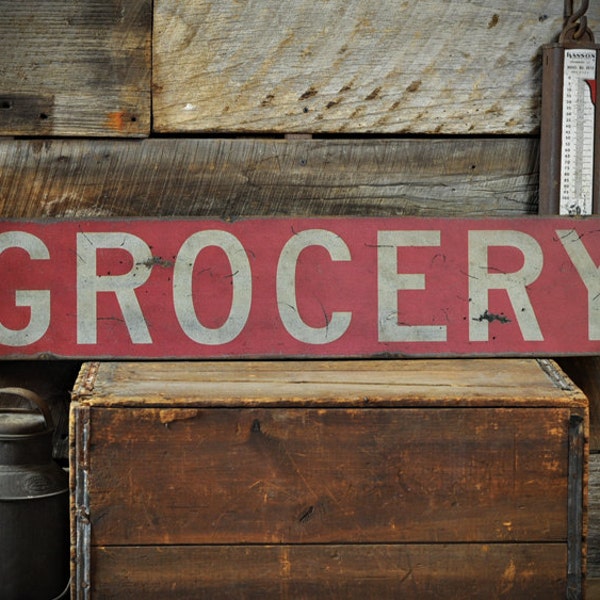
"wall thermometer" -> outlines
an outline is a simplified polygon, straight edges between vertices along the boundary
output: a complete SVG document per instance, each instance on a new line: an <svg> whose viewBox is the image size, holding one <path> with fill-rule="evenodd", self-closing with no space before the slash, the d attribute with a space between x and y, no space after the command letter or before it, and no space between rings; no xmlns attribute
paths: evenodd
<svg viewBox="0 0 600 600"><path fill-rule="evenodd" d="M542 114L540 160L540 212L544 214L587 215L600 212L600 119L596 99L596 83L600 45L595 45L592 32L587 27L581 11L568 19L558 43L544 46L543 53Z"/></svg>

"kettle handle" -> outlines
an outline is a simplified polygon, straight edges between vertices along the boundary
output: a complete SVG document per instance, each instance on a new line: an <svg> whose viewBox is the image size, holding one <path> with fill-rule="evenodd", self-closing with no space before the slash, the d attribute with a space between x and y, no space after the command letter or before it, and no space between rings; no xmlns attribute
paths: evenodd
<svg viewBox="0 0 600 600"><path fill-rule="evenodd" d="M5 387L0 389L0 395L10 395L24 398L37 407L44 417L46 423L47 429L53 429L54 427L53 420L48 406L41 396L29 389L17 387Z"/></svg>

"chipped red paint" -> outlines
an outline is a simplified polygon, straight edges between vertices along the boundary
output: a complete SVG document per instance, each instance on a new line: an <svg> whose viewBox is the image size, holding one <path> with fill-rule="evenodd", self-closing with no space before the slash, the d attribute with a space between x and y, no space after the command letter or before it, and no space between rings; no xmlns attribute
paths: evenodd
<svg viewBox="0 0 600 600"><path fill-rule="evenodd" d="M252 219L229 222L213 220L111 220L36 222L4 221L0 225L0 356L33 357L44 355L84 358L151 358L423 356L600 354L600 220L593 218L530 217L511 219L376 218Z"/></svg>

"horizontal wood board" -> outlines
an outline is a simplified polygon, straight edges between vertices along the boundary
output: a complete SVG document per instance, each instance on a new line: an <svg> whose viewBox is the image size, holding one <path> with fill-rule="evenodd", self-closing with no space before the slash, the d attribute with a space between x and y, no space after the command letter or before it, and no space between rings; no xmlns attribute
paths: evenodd
<svg viewBox="0 0 600 600"><path fill-rule="evenodd" d="M491 407L514 406L587 407L587 400L549 360L513 359L467 359L311 361L279 361L119 362L86 363L81 370L72 397L83 403L100 407L136 407L151 406L164 407L167 420L169 407L252 406L258 401L265 405L284 407L319 405L325 407L395 406L401 400L403 406L421 407L438 406Z"/></svg>
<svg viewBox="0 0 600 600"><path fill-rule="evenodd" d="M153 85L154 128L160 132L302 132L404 134L531 134L539 129L541 73L541 45L554 41L563 27L563 0L497 0L490 2L431 0L420 2L337 0L318 2L287 0L183 0L179 2L156 0L154 8ZM592 2L588 14L592 30L600 20L600 5Z"/></svg>
<svg viewBox="0 0 600 600"><path fill-rule="evenodd" d="M93 549L94 576L90 598L126 598L141 595L146 599L185 598L234 600L238 599L291 598L311 600L315 598L336 600L340 598L361 600L365 598L430 600L483 597L487 598L518 597L545 600L565 598L566 582L564 576L565 546L557 544L415 545L345 545L241 546L101 547Z"/></svg>
<svg viewBox="0 0 600 600"><path fill-rule="evenodd" d="M85 0L74 2L67 0L1 0L0 8L0 135L71 136L146 136L150 130L151 37L152 5L151 0Z"/></svg>
<svg viewBox="0 0 600 600"><path fill-rule="evenodd" d="M589 504L588 549L588 557L587 561L588 569L588 576L591 578L600 578L600 453L595 452L590 454L589 459Z"/></svg>
<svg viewBox="0 0 600 600"><path fill-rule="evenodd" d="M165 411L139 408L90 409L88 487L92 545L221 544L258 543L456 542L567 541L567 436L570 411L565 408L437 408L433 410L410 408L309 409L219 408Z"/></svg>
<svg viewBox="0 0 600 600"><path fill-rule="evenodd" d="M233 218L247 216L317 216L334 215L391 216L406 215L519 216L537 211L538 144L536 139L415 139L393 140L340 139L334 140L210 139L91 140L0 140L0 213L4 218L154 216L193 216Z"/></svg>

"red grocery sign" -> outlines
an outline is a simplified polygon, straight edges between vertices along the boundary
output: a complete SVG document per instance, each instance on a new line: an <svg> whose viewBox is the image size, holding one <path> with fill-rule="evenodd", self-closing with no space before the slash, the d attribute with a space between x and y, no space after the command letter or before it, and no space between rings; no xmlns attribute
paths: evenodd
<svg viewBox="0 0 600 600"><path fill-rule="evenodd" d="M387 218L250 219L231 222L212 220L106 220L34 222L0 221L0 357L32 357L44 355L85 358L148 358L423 356L600 354L600 221L596 218L529 217L502 219Z"/></svg>

